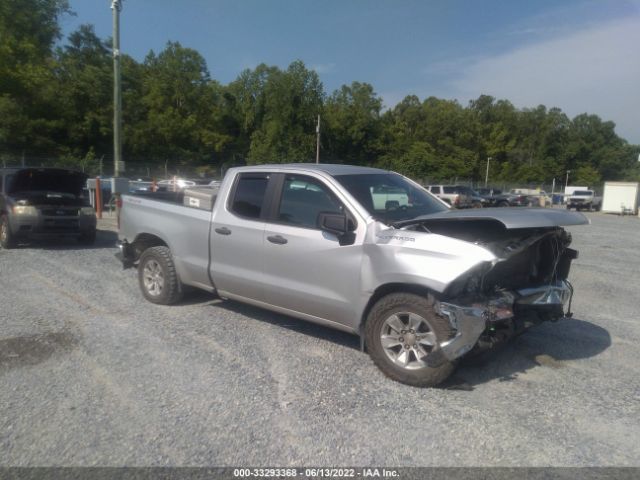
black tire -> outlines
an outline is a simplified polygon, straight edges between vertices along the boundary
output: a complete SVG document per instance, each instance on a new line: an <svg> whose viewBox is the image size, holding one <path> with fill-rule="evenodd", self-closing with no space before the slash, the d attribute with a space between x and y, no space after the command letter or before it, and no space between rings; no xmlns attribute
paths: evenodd
<svg viewBox="0 0 640 480"><path fill-rule="evenodd" d="M0 246L4 249L10 249L15 247L15 240L10 227L7 215L2 215L0 218Z"/></svg>
<svg viewBox="0 0 640 480"><path fill-rule="evenodd" d="M454 363L441 359L435 367L427 365L417 368L410 369L397 365L389 356L382 345L382 332L386 325L386 321L396 314L402 315L407 313L416 314L428 322L429 331L434 333L438 344L450 338L452 333L451 327L447 319L435 313L434 306L435 299L430 295L425 297L409 293L392 293L379 300L370 311L365 324L365 342L369 355L381 371L388 377L398 382L417 387L431 387L441 383L450 376L455 367ZM437 345L423 358L427 359L439 349ZM416 354L407 353L408 357L417 360ZM402 344L399 351L402 352Z"/></svg>
<svg viewBox="0 0 640 480"><path fill-rule="evenodd" d="M78 242L83 245L91 245L95 244L96 238L96 230L91 230L93 231L86 232L81 234L78 238Z"/></svg>
<svg viewBox="0 0 640 480"><path fill-rule="evenodd" d="M506 201L501 201L497 203L497 207L509 207L509 203Z"/></svg>
<svg viewBox="0 0 640 480"><path fill-rule="evenodd" d="M149 301L156 304L167 305L173 304L179 301L182 297L182 286L177 273L169 248L164 246L155 246L145 250L140 257L138 268L139 285L144 297ZM149 275L152 271L158 271L159 276L154 279ZM154 285L159 288L153 288Z"/></svg>

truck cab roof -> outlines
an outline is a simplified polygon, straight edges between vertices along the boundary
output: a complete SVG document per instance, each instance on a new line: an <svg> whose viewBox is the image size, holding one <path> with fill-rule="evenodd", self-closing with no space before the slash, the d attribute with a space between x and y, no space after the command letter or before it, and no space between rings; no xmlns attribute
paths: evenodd
<svg viewBox="0 0 640 480"><path fill-rule="evenodd" d="M235 170L245 172L253 171L276 170L284 171L289 170L303 170L323 172L331 176L365 174L383 174L392 173L391 171L377 168L338 164L294 163L289 163L285 164L269 164L250 166L234 167Z"/></svg>

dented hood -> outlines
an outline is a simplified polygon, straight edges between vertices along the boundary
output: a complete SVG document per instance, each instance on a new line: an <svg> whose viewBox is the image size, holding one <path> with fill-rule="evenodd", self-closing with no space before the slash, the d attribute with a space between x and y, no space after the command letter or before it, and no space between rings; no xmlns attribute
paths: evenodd
<svg viewBox="0 0 640 480"><path fill-rule="evenodd" d="M449 222L486 220L500 222L507 229L538 228L575 225L590 224L589 220L581 213L568 211L563 209L543 208L527 208L505 207L503 208L495 208L456 210L449 210L428 215L421 216L414 219L396 223L394 226L398 228L415 224L423 224Z"/></svg>

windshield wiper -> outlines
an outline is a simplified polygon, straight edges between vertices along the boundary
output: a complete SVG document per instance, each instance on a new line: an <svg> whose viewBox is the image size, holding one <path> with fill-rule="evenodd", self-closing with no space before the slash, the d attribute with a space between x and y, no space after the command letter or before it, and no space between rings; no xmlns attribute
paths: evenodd
<svg viewBox="0 0 640 480"><path fill-rule="evenodd" d="M410 219L400 220L392 223L389 225L395 228L400 228L404 227L421 223L421 217L424 215L419 215L421 216L414 217Z"/></svg>

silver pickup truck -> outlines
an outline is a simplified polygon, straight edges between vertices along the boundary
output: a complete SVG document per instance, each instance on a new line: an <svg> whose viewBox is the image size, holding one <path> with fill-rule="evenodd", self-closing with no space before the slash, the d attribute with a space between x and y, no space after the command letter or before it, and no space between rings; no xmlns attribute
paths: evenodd
<svg viewBox="0 0 640 480"><path fill-rule="evenodd" d="M378 367L390 378L415 386L433 386L448 378L461 356L489 350L532 325L569 316L572 287L567 280L571 262L578 253L568 247L572 238L561 226L589 223L582 214L552 209L491 209L453 210L416 183L396 173L377 169L342 165L293 164L230 168L219 189L185 189L180 204L152 196L124 195L120 219L119 256L125 267L137 266L141 292L151 303L170 304L180 300L184 284L217 293L221 298L242 301L288 315L356 334Z"/></svg>

